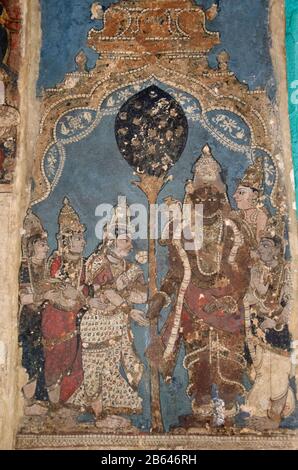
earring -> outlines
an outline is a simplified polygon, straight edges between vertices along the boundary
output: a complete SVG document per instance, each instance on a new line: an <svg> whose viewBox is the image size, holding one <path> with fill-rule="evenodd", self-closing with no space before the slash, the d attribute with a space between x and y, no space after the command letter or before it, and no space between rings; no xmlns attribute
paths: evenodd
<svg viewBox="0 0 298 470"><path fill-rule="evenodd" d="M255 206L257 206L259 201L258 197L252 199L252 204Z"/></svg>

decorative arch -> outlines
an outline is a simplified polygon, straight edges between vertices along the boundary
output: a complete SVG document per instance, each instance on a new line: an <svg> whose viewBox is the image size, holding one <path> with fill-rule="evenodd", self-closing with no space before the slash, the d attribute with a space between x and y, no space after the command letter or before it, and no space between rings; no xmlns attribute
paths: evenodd
<svg viewBox="0 0 298 470"><path fill-rule="evenodd" d="M256 95L248 93L246 102L232 95L224 95L216 93L208 81L204 82L201 77L196 78L183 74L177 74L172 70L171 75L158 65L154 64L135 69L130 69L123 72L106 74L104 77L98 76L89 93L83 94L75 93L78 84L72 92L65 93L49 91L48 99L43 100L44 112L41 120L39 137L36 149L35 169L34 173L35 187L32 198L34 204L46 198L51 190L51 185L47 180L43 167L43 160L47 152L52 145L56 145L61 151L61 155L66 156L61 147L74 140L79 140L87 136L100 122L104 114L101 109L102 105L107 98L117 91L131 87L140 86L150 82L159 82L166 86L174 88L190 95L199 102L202 110L201 117L203 125L211 130L208 121L208 115L211 111L220 110L231 113L241 118L249 128L251 133L251 148L261 147L272 156L273 145L269 135L269 131L265 119L256 108L250 103L251 97L260 96L264 98L264 94ZM81 110L94 115L86 127L82 129L81 134L74 137L66 138L61 142L57 133L57 127L62 118L77 110ZM224 144L225 137L214 132L215 137L219 137ZM238 145L239 149L249 152L248 145L245 149ZM90 72L89 81L92 81L94 73ZM231 87L230 93L234 92ZM54 184L58 183L56 178ZM240 88L241 84L237 82Z"/></svg>
<svg viewBox="0 0 298 470"><path fill-rule="evenodd" d="M272 105L264 90L250 91L246 84L241 83L229 68L229 55L224 50L218 54L218 69L212 69L208 64L207 55L213 46L220 44L219 33L206 31L206 18L210 21L216 16L216 12L209 10L205 11L191 0L157 1L153 4L147 0L142 0L135 9L133 1L121 1L115 5L111 5L105 13L102 30L91 29L88 36L88 45L100 54L99 58L94 69L88 72L80 70L66 75L64 81L52 89L46 90L42 102L42 115L33 171L34 187L32 194L32 205L46 199L58 182L63 170L66 154L67 136L60 138L57 134L57 127L65 115L70 119L70 113L79 110L88 114L91 119L86 118L86 127L81 121L82 131L79 135L69 136L69 142L86 137L98 126L103 116L101 107L104 101L112 94L124 88L141 86L150 81L156 81L192 96L201 106L200 122L216 139L229 148L245 152L250 162L257 149L262 150L271 160L275 175L270 194L271 206L277 207L283 197L278 187L278 143L274 135L275 119ZM242 145L241 141L228 139L226 133L209 121L209 116L219 109L227 125L237 126L237 118L245 123L239 131L240 137L245 126L249 127L250 137L249 145ZM145 19L156 29L149 41L146 32L139 26ZM194 18L188 24L187 33L181 30L181 18ZM44 166L45 157L53 174L52 179L47 176ZM60 161L56 169L55 154L59 156ZM179 43L183 35L184 47L180 47ZM164 17L168 18L167 22L158 21Z"/></svg>
<svg viewBox="0 0 298 470"><path fill-rule="evenodd" d="M88 137L101 123L103 117L120 109L120 105L107 105L119 93L133 93L151 83L161 83L165 88L180 96L193 98L198 105L187 112L188 118L197 121L228 149L243 152L249 161L253 161L258 157L262 158L265 171L265 182L272 206L280 213L287 213L283 186L279 186L279 144L274 133L276 121L271 102L263 90L252 92L229 70L229 56L225 53L219 53L217 70L208 66L207 53L220 42L218 33L211 33L206 30L206 19L212 20L212 14L195 5L192 0L140 0L136 9L135 1L127 0L111 6L104 16L103 31L90 30L88 42L100 55L95 68L90 71L82 70L67 74L63 82L55 88L47 90L42 99L42 116L35 155L31 204L35 205L48 197L59 182L67 155L67 146ZM156 28L148 39L142 28L145 19L149 19ZM33 445L39 438L28 436L19 438L21 442ZM152 262L149 277L151 284L157 271ZM158 18L167 18L164 27L159 23ZM143 190L139 181L134 184ZM182 40L185 47L179 48ZM44 440L51 443L51 437Z"/></svg>

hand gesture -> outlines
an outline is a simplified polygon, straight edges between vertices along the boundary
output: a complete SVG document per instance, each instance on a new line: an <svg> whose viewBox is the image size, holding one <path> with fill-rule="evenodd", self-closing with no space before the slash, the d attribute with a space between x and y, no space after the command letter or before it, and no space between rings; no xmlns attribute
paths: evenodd
<svg viewBox="0 0 298 470"><path fill-rule="evenodd" d="M124 290L128 285L129 283L129 279L126 273L123 273L117 278L116 283L117 290L120 291Z"/></svg>
<svg viewBox="0 0 298 470"><path fill-rule="evenodd" d="M57 290L51 289L53 290L48 290L44 295L45 300L47 300L54 303L58 301L58 297L60 300L60 296Z"/></svg>
<svg viewBox="0 0 298 470"><path fill-rule="evenodd" d="M264 295L268 292L269 283L265 285L263 277L259 271L260 270L252 269L251 272L251 283L260 295Z"/></svg>
<svg viewBox="0 0 298 470"><path fill-rule="evenodd" d="M70 285L67 285L63 291L63 294L66 299L76 301L80 295L80 293L77 289Z"/></svg>
<svg viewBox="0 0 298 470"><path fill-rule="evenodd" d="M212 313L219 309L218 308L217 300L214 300L212 301L203 307L203 310L207 313Z"/></svg>
<svg viewBox="0 0 298 470"><path fill-rule="evenodd" d="M148 327L149 325L149 320L147 319L142 311L137 309L132 309L129 314L129 316L141 326Z"/></svg>
<svg viewBox="0 0 298 470"><path fill-rule="evenodd" d="M95 309L98 310L105 310L107 307L107 302L106 304L102 296L99 297L97 297L90 299L89 303L90 307Z"/></svg>
<svg viewBox="0 0 298 470"><path fill-rule="evenodd" d="M261 323L260 327L264 332L265 330L274 328L276 326L276 322L273 319L267 318Z"/></svg>
<svg viewBox="0 0 298 470"><path fill-rule="evenodd" d="M21 294L20 297L21 304L24 306L25 305L29 305L34 303L34 298L33 293L24 293L26 294Z"/></svg>

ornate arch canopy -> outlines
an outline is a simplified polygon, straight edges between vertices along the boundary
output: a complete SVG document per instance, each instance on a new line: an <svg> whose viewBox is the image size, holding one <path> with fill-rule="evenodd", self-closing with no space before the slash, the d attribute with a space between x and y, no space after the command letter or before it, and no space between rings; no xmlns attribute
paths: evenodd
<svg viewBox="0 0 298 470"><path fill-rule="evenodd" d="M274 135L275 121L272 105L264 90L250 91L247 85L239 82L235 74L229 70L229 55L223 50L217 56L218 67L213 70L208 64L208 54L213 47L220 44L219 33L206 30L206 21L212 21L216 15L216 7L205 11L191 0L143 0L136 2L130 0L111 5L104 13L102 30L90 29L88 36L88 45L100 54L95 67L90 72L85 69L85 59L81 52L76 59L78 71L66 74L64 81L52 89L46 90L42 99L42 112L33 173L34 187L32 194L32 205L40 202L49 195L59 180L66 155L65 149L67 144L86 137L100 122L108 107L106 103L111 94L126 87L132 93L149 83L158 82L192 96L200 104L199 120L223 144L245 152L264 157L264 165L273 165L274 180L270 189L272 206L276 208L280 195L277 188L278 173L275 155L279 152Z"/></svg>
<svg viewBox="0 0 298 470"><path fill-rule="evenodd" d="M29 389L24 408L24 423L18 436L18 447L88 445L145 446L204 446L194 431L216 440L213 424L230 439L230 425L243 443L247 432L240 424L238 436L234 420L243 411L239 404L255 403L254 392L260 400L259 409L270 419L263 393L281 409L273 415L273 425L295 409L288 382L290 339L296 337L296 320L289 312L294 288L291 279L297 249L290 208L287 204L283 170L290 169L286 143L280 143L281 129L274 104L263 89L252 90L231 71L229 54L221 46L220 34L207 29L218 13L216 5L206 10L194 0L120 0L102 12L102 28L89 30L87 44L99 55L94 67L89 71L84 51L75 56L77 71L66 74L62 82L44 91L41 100L41 116L35 150L31 205L24 222L20 287L25 293L20 302L30 300L40 286L45 286L36 313L42 324L37 323L36 331L43 347L39 356L43 363L36 374L45 382L45 406L36 407L29 395L33 381L26 382L22 391ZM162 237L176 219L161 222L160 244L153 236L158 225L151 207L183 210L179 236L186 225L192 237L192 217L197 204L203 206L202 247L186 248L186 238ZM124 214L127 223L126 199L131 206L147 207L144 238L128 237L121 224ZM262 341L269 346L264 355L264 387L259 392L246 357L249 353L258 378L255 344L265 350ZM111 228L133 241L130 253L117 254L117 243L109 239ZM45 251L41 266L31 255L37 242L45 249L47 240L52 251L49 258ZM112 207L110 224L97 224L98 206ZM30 325L29 336L23 335L22 363L27 373L31 364L25 347L33 332ZM73 318L71 331L52 332L61 320ZM102 352L111 347L121 354L107 365ZM273 378L282 394L276 401L267 386ZM217 47L217 67L210 66L210 52ZM281 331L284 355L274 350ZM64 396L64 386L73 380L73 390L69 397ZM19 318L28 320L25 303L21 306ZM77 357L80 386L73 376ZM74 361L68 352L69 344L76 345ZM272 357L276 360L278 374L269 366ZM111 310L103 306L102 297L113 305ZM108 372L105 386L98 376L102 374ZM130 419L115 420L114 412ZM275 329L267 339L263 329ZM56 378L56 360L58 356L61 363ZM136 283L141 295L133 297ZM189 223L183 209L190 208ZM122 277L130 282L122 290ZM125 194L125 211L119 196ZM109 312L122 317L111 319L111 328ZM56 353L62 343L65 353ZM211 375L204 385L205 371ZM263 322L263 311L270 317ZM105 439L105 432L109 432L109 443ZM36 267L36 278L31 277ZM253 413L251 426L255 426Z"/></svg>

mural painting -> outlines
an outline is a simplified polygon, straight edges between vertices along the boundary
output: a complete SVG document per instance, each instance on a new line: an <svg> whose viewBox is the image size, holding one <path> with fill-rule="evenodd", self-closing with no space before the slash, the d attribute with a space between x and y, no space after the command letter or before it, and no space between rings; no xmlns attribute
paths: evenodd
<svg viewBox="0 0 298 470"><path fill-rule="evenodd" d="M97 54L95 66L89 67L90 57L81 49L74 58L77 70L66 74L63 81L44 90L41 99L42 112L34 166L31 204L24 222L20 284L19 344L28 381L23 385L24 415L19 431L19 439L29 437L33 445L41 435L85 434L152 435L283 433L297 426L295 368L291 359L293 300L286 194L281 170L277 120L274 109L274 83L266 40L267 64L262 71L273 79L267 90L249 88L230 68L232 53L221 48L221 31L215 31L216 18L231 22L232 12L220 2L208 6L189 0L123 1L89 5L90 20L95 26L88 32L87 45ZM264 36L268 33L267 1L255 2L262 12ZM209 53L217 62L211 67Z"/></svg>
<svg viewBox="0 0 298 470"><path fill-rule="evenodd" d="M4 0L0 2L0 110L1 116L0 139L0 192L5 192L9 191L13 180L16 158L16 151L18 131L19 115L18 109L19 105L18 80L18 74L20 66L21 52L20 48L21 16L20 8L18 0L7 1Z"/></svg>

